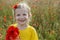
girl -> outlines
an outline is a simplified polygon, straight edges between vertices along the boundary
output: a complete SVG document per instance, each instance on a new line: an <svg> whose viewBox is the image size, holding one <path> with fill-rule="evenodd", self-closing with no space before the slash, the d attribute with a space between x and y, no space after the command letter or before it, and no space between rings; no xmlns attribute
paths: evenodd
<svg viewBox="0 0 60 40"><path fill-rule="evenodd" d="M31 18L31 11L30 13L31 10L29 6L25 3L20 3L15 5L14 5L13 9L14 15L14 17L16 21L16 23L11 25L12 26L17 27L19 30L19 34L18 38L15 39L17 40L38 40L38 37L36 31L33 27L29 25L29 22Z"/></svg>

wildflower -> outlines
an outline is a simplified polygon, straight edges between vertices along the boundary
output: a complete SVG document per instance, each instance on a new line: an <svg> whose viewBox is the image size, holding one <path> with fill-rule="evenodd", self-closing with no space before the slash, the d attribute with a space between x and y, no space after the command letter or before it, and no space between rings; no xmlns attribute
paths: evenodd
<svg viewBox="0 0 60 40"><path fill-rule="evenodd" d="M4 19L6 19L6 16L4 16Z"/></svg>
<svg viewBox="0 0 60 40"><path fill-rule="evenodd" d="M15 9L19 6L17 4L12 7Z"/></svg>
<svg viewBox="0 0 60 40"><path fill-rule="evenodd" d="M2 19L4 20L5 23L6 21L6 19Z"/></svg>
<svg viewBox="0 0 60 40"><path fill-rule="evenodd" d="M0 40L2 38L2 34L0 32Z"/></svg>
<svg viewBox="0 0 60 40"><path fill-rule="evenodd" d="M10 16L10 19L12 19L12 16Z"/></svg>
<svg viewBox="0 0 60 40"><path fill-rule="evenodd" d="M0 8L1 11L3 9L1 8Z"/></svg>
<svg viewBox="0 0 60 40"><path fill-rule="evenodd" d="M35 2L38 2L40 0L35 0Z"/></svg>
<svg viewBox="0 0 60 40"><path fill-rule="evenodd" d="M5 15L3 20L4 20L5 23L6 21L6 17Z"/></svg>
<svg viewBox="0 0 60 40"><path fill-rule="evenodd" d="M13 40L19 35L19 33L18 28L14 27L15 26L10 26L7 31L6 40L10 40L10 36L12 39Z"/></svg>
<svg viewBox="0 0 60 40"><path fill-rule="evenodd" d="M0 31L4 29L0 28Z"/></svg>

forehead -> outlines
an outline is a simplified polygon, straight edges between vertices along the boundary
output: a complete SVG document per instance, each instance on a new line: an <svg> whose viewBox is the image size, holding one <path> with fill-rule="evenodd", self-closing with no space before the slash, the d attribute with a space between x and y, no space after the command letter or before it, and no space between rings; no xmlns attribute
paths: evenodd
<svg viewBox="0 0 60 40"><path fill-rule="evenodd" d="M28 9L26 8L17 8L15 11L15 13L28 13Z"/></svg>

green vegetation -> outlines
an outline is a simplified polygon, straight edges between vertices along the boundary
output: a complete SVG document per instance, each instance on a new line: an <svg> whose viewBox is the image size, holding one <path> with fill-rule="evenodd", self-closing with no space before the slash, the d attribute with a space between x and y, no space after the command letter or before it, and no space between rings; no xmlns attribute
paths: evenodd
<svg viewBox="0 0 60 40"><path fill-rule="evenodd" d="M30 25L31 25L36 29L38 34L39 40L60 40L60 0L28 0L30 1L26 0L24 1L28 1L27 2L31 8L32 18L31 23L30 21ZM12 10L12 6L17 3L21 2L23 0L0 0L0 40L4 40L5 36L6 30L8 26L9 25L13 23L14 23Z"/></svg>

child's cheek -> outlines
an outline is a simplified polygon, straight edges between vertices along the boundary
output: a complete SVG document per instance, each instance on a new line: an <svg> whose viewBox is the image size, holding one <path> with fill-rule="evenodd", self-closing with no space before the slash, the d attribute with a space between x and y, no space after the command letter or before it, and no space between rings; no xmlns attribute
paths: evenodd
<svg viewBox="0 0 60 40"><path fill-rule="evenodd" d="M16 20L20 18L18 17L16 17Z"/></svg>

